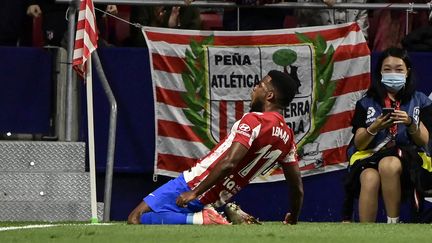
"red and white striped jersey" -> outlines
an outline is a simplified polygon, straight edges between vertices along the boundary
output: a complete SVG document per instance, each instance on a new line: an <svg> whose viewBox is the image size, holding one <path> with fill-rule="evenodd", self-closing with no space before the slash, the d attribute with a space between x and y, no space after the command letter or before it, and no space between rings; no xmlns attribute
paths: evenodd
<svg viewBox="0 0 432 243"><path fill-rule="evenodd" d="M296 148L293 131L287 126L282 115L277 112L253 112L246 114L238 121L233 126L228 137L221 141L213 150L190 169L183 172L185 180L189 187L193 189L206 178L212 169L227 153L233 142L238 142L248 148L248 152L232 173L226 177L200 196L199 199L203 204L208 204L212 203L218 207L224 204L235 194L255 178L259 176L263 176L278 164L281 165L285 164L296 165L297 161Z"/></svg>

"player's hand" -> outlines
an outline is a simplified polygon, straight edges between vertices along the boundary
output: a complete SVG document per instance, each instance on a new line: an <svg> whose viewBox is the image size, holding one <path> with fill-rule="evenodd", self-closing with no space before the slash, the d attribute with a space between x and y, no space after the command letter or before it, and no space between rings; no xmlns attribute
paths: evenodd
<svg viewBox="0 0 432 243"><path fill-rule="evenodd" d="M185 192L179 195L176 200L176 204L181 207L187 207L187 204L191 201L197 198L197 195L192 191L187 191L189 192Z"/></svg>
<svg viewBox="0 0 432 243"><path fill-rule="evenodd" d="M29 14L29 16L37 18L37 17L41 16L42 12L42 11L39 5L35 4L33 5L28 6L27 10L26 12L28 16Z"/></svg>
<svg viewBox="0 0 432 243"><path fill-rule="evenodd" d="M293 217L291 213L287 213L283 222L283 224L288 224L292 225L297 224L297 219Z"/></svg>

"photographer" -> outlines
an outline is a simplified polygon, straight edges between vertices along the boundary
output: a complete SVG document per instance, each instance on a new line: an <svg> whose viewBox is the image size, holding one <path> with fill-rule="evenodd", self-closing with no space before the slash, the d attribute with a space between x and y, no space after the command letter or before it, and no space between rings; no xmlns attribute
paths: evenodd
<svg viewBox="0 0 432 243"><path fill-rule="evenodd" d="M379 59L374 78L366 96L357 102L352 122L354 137L348 149L349 163L349 172L346 183L345 220L350 220L349 215L354 197L359 197L359 214L360 222L375 222L378 208L378 200L380 191L384 201L388 223L395 223L399 222L400 207L401 201L415 195L414 190L421 191L420 178L431 173L426 168L430 168L430 158L427 152L432 114L432 101L424 94L416 91L412 71L411 62L405 50L397 48L389 48L383 52Z"/></svg>

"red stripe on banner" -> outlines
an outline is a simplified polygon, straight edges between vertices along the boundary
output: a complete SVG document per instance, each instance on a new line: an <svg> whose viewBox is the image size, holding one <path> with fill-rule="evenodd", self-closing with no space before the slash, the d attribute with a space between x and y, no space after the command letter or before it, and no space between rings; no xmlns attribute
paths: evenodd
<svg viewBox="0 0 432 243"><path fill-rule="evenodd" d="M360 32L361 30L358 24L354 23L348 26L331 29L327 30L322 30L309 32L305 32L302 34L304 34L310 38L311 38L315 39L318 34L319 34L327 40L325 41L330 41L339 38L343 37L348 36L349 32Z"/></svg>
<svg viewBox="0 0 432 243"><path fill-rule="evenodd" d="M220 101L219 104L219 140L221 140L227 136L227 129L228 124L227 117L227 101Z"/></svg>
<svg viewBox="0 0 432 243"><path fill-rule="evenodd" d="M185 63L184 59L183 59L179 57L165 56L153 53L152 52L153 68L156 70L164 71L172 73L181 73L185 71L186 69Z"/></svg>
<svg viewBox="0 0 432 243"><path fill-rule="evenodd" d="M193 40L197 42L201 42L209 36L199 35L189 35L179 34L165 33L161 33L149 31L145 31L147 36L148 40L155 42L160 41L165 41L171 44L182 44L189 45L192 40Z"/></svg>
<svg viewBox="0 0 432 243"><path fill-rule="evenodd" d="M214 36L214 45L231 45L235 46L244 45L253 45L264 44L268 45L277 44L295 44L300 43L295 33L283 34L274 34L274 35L266 33L265 35L243 36ZM150 41L164 41L173 44L189 45L192 39L193 40L200 42L209 36L195 35L163 33L159 33L148 31L145 32ZM345 36L348 31L360 32L360 29L356 23L348 26L335 29L317 31L305 32L302 33L311 38L315 38L319 34L324 37L327 41L337 39Z"/></svg>
<svg viewBox="0 0 432 243"><path fill-rule="evenodd" d="M231 36L227 37L228 36L216 36L214 40L214 45L234 46L247 45L259 45L263 44L270 45L277 45L296 44L300 42L297 38L295 34L279 34L278 35L274 35L252 36L254 37L248 36L234 36L236 37Z"/></svg>
<svg viewBox="0 0 432 243"><path fill-rule="evenodd" d="M335 114L331 115L328 116L328 120L326 122L320 130L320 133L323 133L346 128L351 126L351 122L354 112L354 110L350 110L352 111L348 111Z"/></svg>
<svg viewBox="0 0 432 243"><path fill-rule="evenodd" d="M282 44L280 45L293 44L297 44L302 42L297 38L295 33L291 34L268 35L254 36L228 36L230 37L222 36L215 36L214 45L231 45L235 46L244 45L257 45L262 44L271 45L275 45ZM311 38L315 38L319 33L325 40L329 41L340 38L345 36L345 31L351 30L352 31L357 31L352 25L346 27L335 29L325 30L321 31L305 32L301 33Z"/></svg>
<svg viewBox="0 0 432 243"><path fill-rule="evenodd" d="M244 113L244 102L242 101L236 101L235 104L235 118L236 120L240 120L242 117Z"/></svg>
<svg viewBox="0 0 432 243"><path fill-rule="evenodd" d="M334 57L334 61L342 61L354 58L356 58L364 56L368 56L370 55L370 51L368 46L366 42L365 42L354 45L342 45L338 47L335 51Z"/></svg>
<svg viewBox="0 0 432 243"><path fill-rule="evenodd" d="M197 161L197 159L186 157L178 156L170 154L160 154L159 152L157 159L157 164L158 169L166 170L168 171L181 172L186 170L192 167Z"/></svg>
<svg viewBox="0 0 432 243"><path fill-rule="evenodd" d="M368 88L370 84L370 73L364 73L362 74L353 76L342 79L338 81L337 80L336 88L333 94L333 96L339 96L345 94L362 90L368 89Z"/></svg>
<svg viewBox="0 0 432 243"><path fill-rule="evenodd" d="M157 122L158 130L158 136L162 136L167 137L176 138L188 141L195 142L203 142L201 138L197 136L190 126L184 125L182 125L176 122L162 120L158 120Z"/></svg>
<svg viewBox="0 0 432 243"><path fill-rule="evenodd" d="M157 102L163 103L172 106L182 108L187 108L187 106L181 96L182 93L177 91L165 89L160 87L156 87L156 96Z"/></svg>
<svg viewBox="0 0 432 243"><path fill-rule="evenodd" d="M337 148L325 150L322 152L325 165L330 165L342 163L347 161L346 151L348 146L346 145Z"/></svg>

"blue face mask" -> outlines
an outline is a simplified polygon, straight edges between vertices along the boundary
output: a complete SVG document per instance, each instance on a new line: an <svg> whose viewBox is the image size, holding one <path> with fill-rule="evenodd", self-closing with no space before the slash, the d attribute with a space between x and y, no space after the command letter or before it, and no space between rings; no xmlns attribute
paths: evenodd
<svg viewBox="0 0 432 243"><path fill-rule="evenodd" d="M406 81L406 78L404 73L382 73L382 79L381 81L389 92L396 93L400 91L405 85Z"/></svg>

